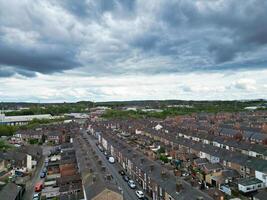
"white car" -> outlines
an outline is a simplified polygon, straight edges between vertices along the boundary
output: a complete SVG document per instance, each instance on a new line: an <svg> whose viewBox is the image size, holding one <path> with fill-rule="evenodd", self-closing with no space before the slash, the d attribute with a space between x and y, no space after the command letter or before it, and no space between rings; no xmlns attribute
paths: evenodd
<svg viewBox="0 0 267 200"><path fill-rule="evenodd" d="M129 187L133 189L137 187L136 186L133 180L129 180L128 183Z"/></svg>
<svg viewBox="0 0 267 200"><path fill-rule="evenodd" d="M135 192L137 196L139 199L144 197L144 195L143 191L139 190L136 190Z"/></svg>
<svg viewBox="0 0 267 200"><path fill-rule="evenodd" d="M39 200L41 195L40 193L35 193L33 196L32 200Z"/></svg>
<svg viewBox="0 0 267 200"><path fill-rule="evenodd" d="M182 173L182 175L183 177L188 176L189 176L189 173L185 172L186 173Z"/></svg>
<svg viewBox="0 0 267 200"><path fill-rule="evenodd" d="M108 160L110 164L111 162L112 164L116 162L115 161L114 157L110 156Z"/></svg>

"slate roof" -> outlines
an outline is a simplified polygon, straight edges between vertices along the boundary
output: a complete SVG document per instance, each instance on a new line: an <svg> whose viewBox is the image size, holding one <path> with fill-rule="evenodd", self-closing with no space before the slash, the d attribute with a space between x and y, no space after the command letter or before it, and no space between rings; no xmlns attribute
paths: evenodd
<svg viewBox="0 0 267 200"><path fill-rule="evenodd" d="M267 190L260 190L262 191L258 191L258 193L253 196L260 200L266 200L267 194Z"/></svg>
<svg viewBox="0 0 267 200"><path fill-rule="evenodd" d="M240 184L244 186L247 186L257 184L264 183L262 181L254 177L249 177L247 178L243 178L238 181L238 184Z"/></svg>
<svg viewBox="0 0 267 200"><path fill-rule="evenodd" d="M123 155L125 157L133 161L134 159L134 165L135 165L149 176L154 181L160 186L170 195L175 199L187 199L190 197L196 197L203 196L203 194L199 191L192 187L187 185L188 184L182 183L182 184L185 189L180 194L176 192L176 181L178 180L174 175L174 174L167 171L163 168L159 162L156 162L148 159L140 153L124 142L121 141L116 139L112 138L105 134L108 138L109 143L113 145L114 148L120 149L120 151ZM162 177L162 172L163 170L166 174L166 178ZM151 166L153 166L153 170L151 170ZM205 197L208 199L210 198Z"/></svg>
<svg viewBox="0 0 267 200"><path fill-rule="evenodd" d="M17 185L13 183L8 183L0 192L0 197L4 197L5 200L15 200L16 198L19 194L19 193L22 189L22 187Z"/></svg>

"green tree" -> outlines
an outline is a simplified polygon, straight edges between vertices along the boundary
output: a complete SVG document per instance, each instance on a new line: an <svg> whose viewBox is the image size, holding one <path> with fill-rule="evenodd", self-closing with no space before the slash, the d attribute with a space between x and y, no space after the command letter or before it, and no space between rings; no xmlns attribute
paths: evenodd
<svg viewBox="0 0 267 200"><path fill-rule="evenodd" d="M164 162L164 163L168 163L169 160L168 159L165 155L160 155L160 160Z"/></svg>
<svg viewBox="0 0 267 200"><path fill-rule="evenodd" d="M165 153L165 148L161 146L159 150L156 151L158 152L156 153L161 154Z"/></svg>
<svg viewBox="0 0 267 200"><path fill-rule="evenodd" d="M0 125L0 136L11 136L16 132L17 128L17 127L14 126Z"/></svg>

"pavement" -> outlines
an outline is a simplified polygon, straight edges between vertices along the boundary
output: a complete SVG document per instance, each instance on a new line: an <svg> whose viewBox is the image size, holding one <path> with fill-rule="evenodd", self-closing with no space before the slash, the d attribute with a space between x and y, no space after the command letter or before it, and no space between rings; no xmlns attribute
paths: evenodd
<svg viewBox="0 0 267 200"><path fill-rule="evenodd" d="M96 140L91 137L86 133L84 133L88 138L91 145L94 149L96 153L102 160L103 165L105 166L113 177L113 178L118 186L119 187L122 189L123 199L128 200L134 200L138 199L134 191L138 189L131 189L128 185L128 183L124 181L122 177L118 172L121 168L118 163L113 164L109 163L105 156L98 148L95 143L96 143Z"/></svg>

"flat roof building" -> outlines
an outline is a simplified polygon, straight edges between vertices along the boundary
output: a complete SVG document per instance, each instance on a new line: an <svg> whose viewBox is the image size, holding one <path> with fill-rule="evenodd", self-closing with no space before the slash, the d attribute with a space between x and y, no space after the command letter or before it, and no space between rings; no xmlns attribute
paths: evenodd
<svg viewBox="0 0 267 200"><path fill-rule="evenodd" d="M26 124L33 120L34 119L53 119L52 115L48 114L35 115L31 115L15 116L5 116L4 114L0 114L0 124L11 125L21 125Z"/></svg>

